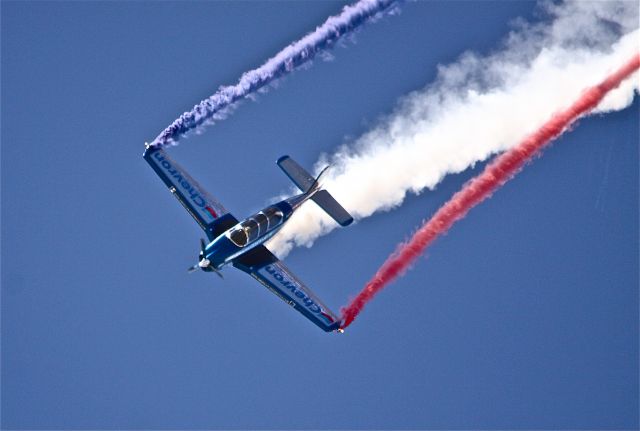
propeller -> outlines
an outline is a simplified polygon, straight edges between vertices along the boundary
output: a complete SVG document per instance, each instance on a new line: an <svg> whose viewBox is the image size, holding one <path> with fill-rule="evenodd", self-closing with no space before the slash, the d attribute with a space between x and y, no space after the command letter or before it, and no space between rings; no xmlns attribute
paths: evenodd
<svg viewBox="0 0 640 431"><path fill-rule="evenodd" d="M211 262L207 259L205 257L206 241L202 238L200 238L200 248L199 259L198 263L192 266L187 269L188 273L192 273L200 269L208 272L212 271L222 278L224 278L220 272L212 266L211 267Z"/></svg>

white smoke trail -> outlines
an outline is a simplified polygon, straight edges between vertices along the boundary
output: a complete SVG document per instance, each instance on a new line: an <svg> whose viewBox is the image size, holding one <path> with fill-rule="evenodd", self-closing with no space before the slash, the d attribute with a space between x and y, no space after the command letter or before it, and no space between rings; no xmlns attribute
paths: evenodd
<svg viewBox="0 0 640 431"><path fill-rule="evenodd" d="M484 58L467 52L454 64L440 68L435 83L404 98L394 113L372 130L330 156L322 156L316 168L330 162L333 166L324 182L325 186L357 220L396 207L402 203L407 192L419 193L426 188L433 189L447 174L458 173L495 154L509 149L539 127L553 114L577 98L584 89L597 83L640 49L639 12L637 2L589 2L579 1L560 5L544 4L545 10L550 16L549 23L534 25L523 24L508 37L501 51ZM338 226L314 204L305 204L292 218L279 234L270 241L269 248L281 256L286 255L294 245L311 246L314 240ZM603 112L622 109L630 104L640 85L637 73L606 97L594 112Z"/></svg>

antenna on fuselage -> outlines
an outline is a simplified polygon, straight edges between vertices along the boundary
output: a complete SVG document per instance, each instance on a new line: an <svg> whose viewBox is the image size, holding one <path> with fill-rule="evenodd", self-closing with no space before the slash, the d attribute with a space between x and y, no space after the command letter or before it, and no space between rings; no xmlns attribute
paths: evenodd
<svg viewBox="0 0 640 431"><path fill-rule="evenodd" d="M305 193L307 195L313 194L321 189L321 186L320 179L323 175L330 167L330 165L327 165L327 166L323 168L319 174L317 176L312 184L309 188Z"/></svg>

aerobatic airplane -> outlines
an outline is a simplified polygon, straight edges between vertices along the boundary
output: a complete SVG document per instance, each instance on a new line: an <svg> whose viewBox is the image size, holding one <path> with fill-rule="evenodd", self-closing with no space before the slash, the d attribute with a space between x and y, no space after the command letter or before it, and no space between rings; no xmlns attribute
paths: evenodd
<svg viewBox="0 0 640 431"><path fill-rule="evenodd" d="M230 264L250 275L326 332L341 331L341 320L273 254L263 244L275 234L304 202L310 199L318 205L338 223L345 227L354 220L345 209L325 190L321 188L319 180L326 168L315 179L287 155L282 157L276 162L302 193L274 204L243 220L239 221L208 193L160 148L146 144L146 149L143 156L179 201L205 232L208 242L201 238L199 262L188 270L192 272L198 269L208 272L214 272L222 277L220 270L226 265Z"/></svg>

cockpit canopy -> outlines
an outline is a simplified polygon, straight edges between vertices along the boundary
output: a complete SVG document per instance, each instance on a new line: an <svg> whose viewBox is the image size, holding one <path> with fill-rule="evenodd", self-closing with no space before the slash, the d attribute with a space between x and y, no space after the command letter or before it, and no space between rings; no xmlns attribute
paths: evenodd
<svg viewBox="0 0 640 431"><path fill-rule="evenodd" d="M272 206L246 219L236 227L227 233L227 236L236 246L243 247L272 230L283 222L284 214L278 207Z"/></svg>

